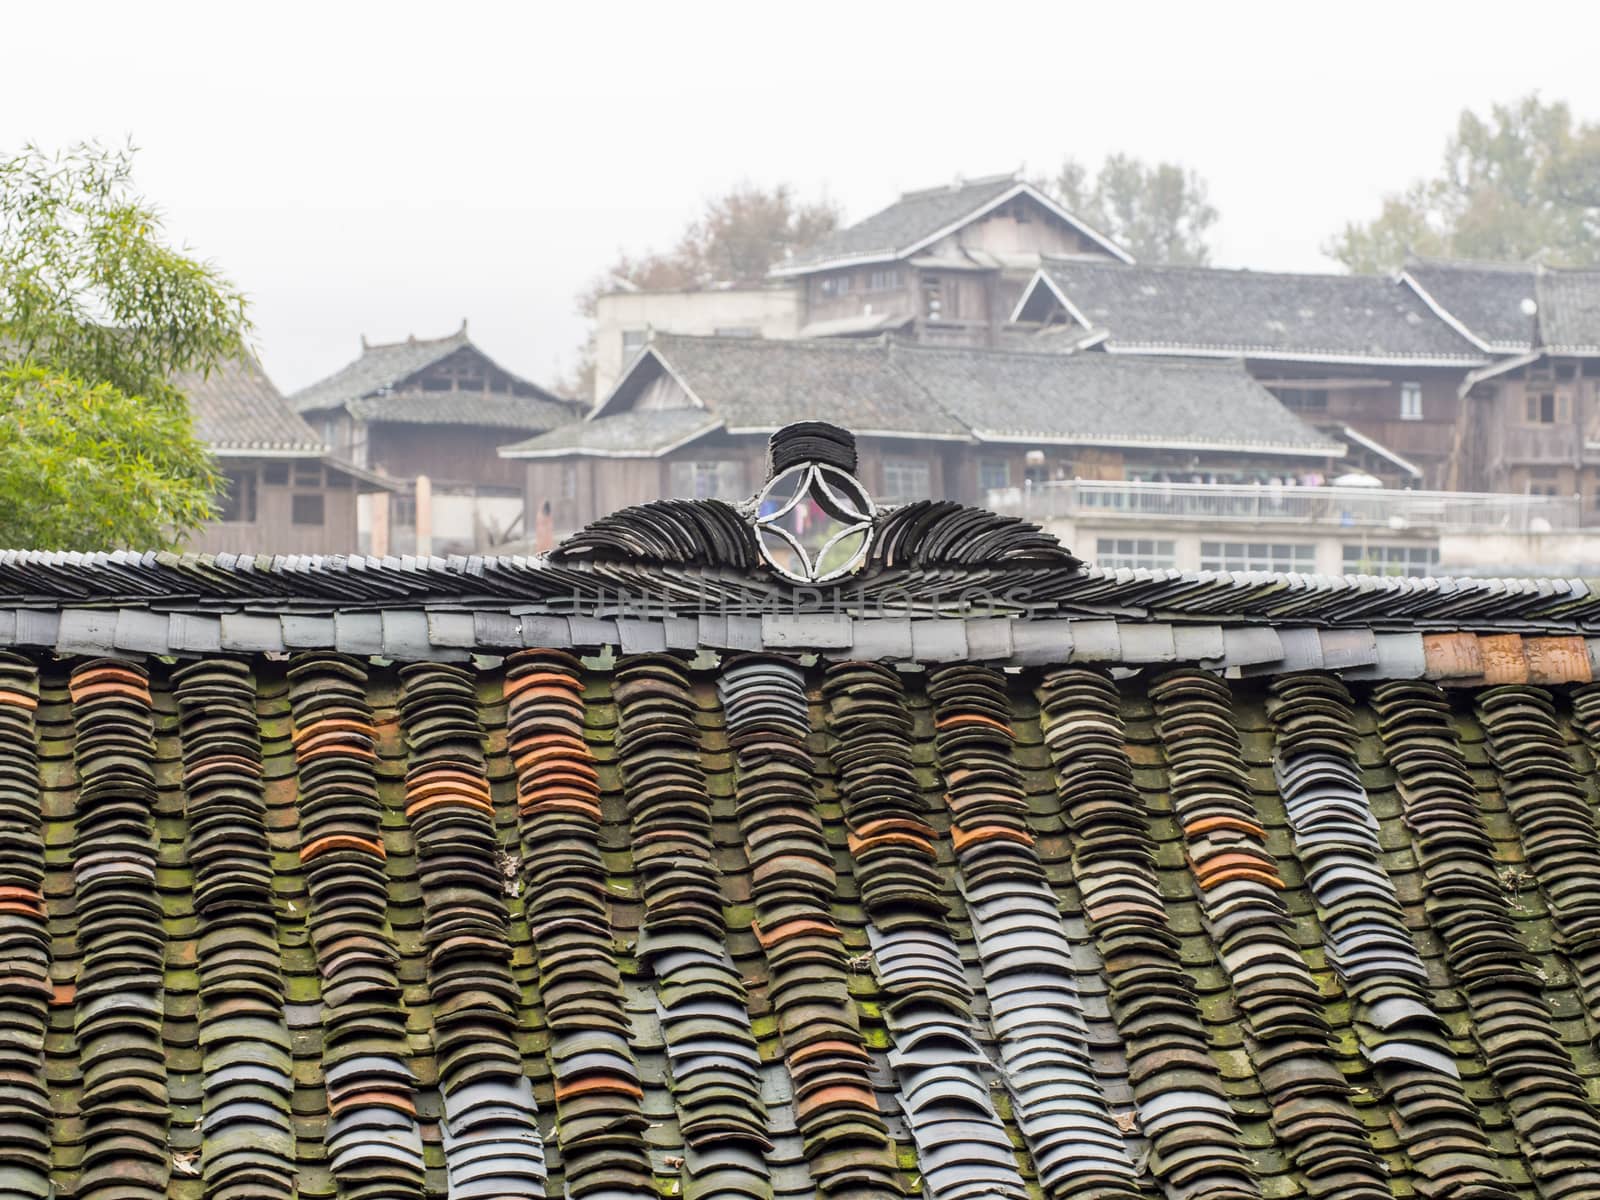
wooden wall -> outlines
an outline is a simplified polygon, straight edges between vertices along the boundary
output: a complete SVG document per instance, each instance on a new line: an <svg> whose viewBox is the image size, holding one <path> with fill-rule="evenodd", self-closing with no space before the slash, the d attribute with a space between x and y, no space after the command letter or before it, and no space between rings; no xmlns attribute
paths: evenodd
<svg viewBox="0 0 1600 1200"><path fill-rule="evenodd" d="M190 539L185 548L200 552L227 552L243 554L337 554L358 552L356 490L347 476L336 476L342 484L297 485L292 482L277 484L266 483L259 472L264 463L230 459L223 464L228 471L257 471L255 521L220 521L210 523ZM320 495L323 499L323 522L319 525L296 524L293 520L293 498L298 495ZM272 460L274 465L281 465L284 460Z"/></svg>

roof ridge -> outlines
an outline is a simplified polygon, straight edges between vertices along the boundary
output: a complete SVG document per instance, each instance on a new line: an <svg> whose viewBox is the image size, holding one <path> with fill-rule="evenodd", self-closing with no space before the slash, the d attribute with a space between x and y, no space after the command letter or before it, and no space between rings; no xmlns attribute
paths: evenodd
<svg viewBox="0 0 1600 1200"><path fill-rule="evenodd" d="M904 191L900 195L900 200L914 199L953 192L981 186L987 186L1004 182L1025 182L1017 171L970 178L959 177L948 183Z"/></svg>
<svg viewBox="0 0 1600 1200"><path fill-rule="evenodd" d="M1170 274L1225 275L1263 279L1299 279L1396 283L1396 276L1389 274L1358 272L1276 271L1244 267L1230 267L1207 264L1175 264L1144 262L1129 263L1107 258L1085 255L1065 255L1047 254L1042 256L1041 267L1047 267L1059 264L1077 267L1108 267L1130 272L1141 271Z"/></svg>

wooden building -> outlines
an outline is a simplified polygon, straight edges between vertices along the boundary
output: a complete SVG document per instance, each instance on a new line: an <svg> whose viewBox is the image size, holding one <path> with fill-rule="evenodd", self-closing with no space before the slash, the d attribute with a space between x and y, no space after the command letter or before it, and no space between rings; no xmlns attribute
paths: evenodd
<svg viewBox="0 0 1600 1200"><path fill-rule="evenodd" d="M1600 524L1600 271L1425 260L1410 262L1402 278L1451 327L1478 348L1490 362L1467 375L1458 386L1462 412L1450 486L1551 496L1579 496L1586 524Z"/></svg>
<svg viewBox="0 0 1600 1200"><path fill-rule="evenodd" d="M1277 273L1197 267L1147 266L1057 258L1046 261L1029 284L1012 314L1021 344L1073 353L1099 352L1118 357L1242 360L1252 376L1304 419L1348 444L1350 463L1396 486L1445 487L1455 451L1462 379L1487 363L1490 353L1436 314L1425 298L1399 280L1377 276Z"/></svg>
<svg viewBox="0 0 1600 1200"><path fill-rule="evenodd" d="M689 291L621 289L600 297L595 318L595 402L605 397L653 332L774 338L859 337L891 331L927 344L998 345L1017 299L1046 254L1073 254L1129 263L1127 252L1068 211L1040 189L1011 175L1000 175L907 192L889 206L840 231L774 269L766 282L756 286L713 286Z"/></svg>
<svg viewBox="0 0 1600 1200"><path fill-rule="evenodd" d="M360 358L291 397L295 407L335 451L361 467L396 478L404 485L391 504L364 504L360 524L362 548L373 553L467 553L487 550L523 535L522 479L515 466L500 459L495 450L505 442L549 430L579 417L580 407L505 369L470 341L465 324L449 337L362 345Z"/></svg>
<svg viewBox="0 0 1600 1200"><path fill-rule="evenodd" d="M1082 255L1105 261L1131 263L1133 257L1036 187L1010 174L908 192L888 207L836 233L772 271L773 278L795 280L800 288L800 337L858 335L901 329L918 342L995 346L1024 286L1045 255Z"/></svg>
<svg viewBox="0 0 1600 1200"><path fill-rule="evenodd" d="M188 395L197 437L209 446L226 484L217 501L220 515L189 540L187 550L255 555L349 554L358 551L357 499L370 494L386 495L391 481L340 459L293 409L252 357L225 364L205 374L189 373L174 381Z"/></svg>
<svg viewBox="0 0 1600 1200"><path fill-rule="evenodd" d="M555 531L569 531L624 506L667 497L744 500L763 476L767 437L778 428L799 418L828 420L857 430L863 483L884 503L930 498L975 502L995 490L1073 478L1286 480L1306 472L1323 475L1346 454L1344 445L1311 429L1234 363L1175 362L907 344L888 337L800 341L678 336L657 334L588 419L500 449L505 460L523 465L528 511L550 505Z"/></svg>

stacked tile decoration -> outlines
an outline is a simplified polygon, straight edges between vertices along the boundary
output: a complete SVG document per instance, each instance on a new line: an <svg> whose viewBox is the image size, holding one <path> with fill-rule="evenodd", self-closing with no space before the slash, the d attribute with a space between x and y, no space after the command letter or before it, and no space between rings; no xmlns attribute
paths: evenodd
<svg viewBox="0 0 1600 1200"><path fill-rule="evenodd" d="M760 1074L761 1058L751 1027L746 988L728 951L707 784L685 668L679 660L662 654L623 659L616 670L613 691L619 707L618 753L626 790L632 858L644 898L645 917L637 953L653 974L679 1126L685 1141L683 1194L687 1199L748 1196L769 1200L774 1196L765 1157L772 1149Z"/></svg>
<svg viewBox="0 0 1600 1200"><path fill-rule="evenodd" d="M956 690L943 673L769 663L760 686L727 708L767 701L770 728L736 734L783 747L780 764L814 752L805 780L811 815L837 882L814 912L871 961L778 987L749 927L771 896L751 866L790 857L794 824L775 840L737 826L736 785L712 684L718 671L702 661L650 694L653 713L679 712L686 678L721 872L721 926L762 1056L762 1092L774 1142L792 1122L783 1023L825 1012L860 1031L863 1078L923 1195L970 1194L983 1151L959 1169L938 1153L938 1106L917 1103L925 1071L969 1099L975 1073L1029 1194L1052 1193L1030 1148L1017 1066L988 1018L1003 1013L1006 978L996 971L992 928L972 919L971 846L1025 844L1006 835L973 842L934 800L984 803L1034 842L1055 914L1069 930L1084 916L1107 973L1116 1038L1090 1020L1094 1079L1119 1098L1122 1076L1150 1150L1148 1179L1162 1196L1191 1196L1161 1144L1171 1111L1219 1110L1180 1092L1213 1093L1218 1078L1263 1196L1280 1200L1329 1187L1311 1171L1352 1112L1359 1151L1390 1168L1389 1194L1600 1198L1591 1097L1600 1071L1573 950L1558 934L1554 904L1579 895L1529 869L1558 815L1563 842L1581 848L1598 799L1590 731L1596 690L1451 694L1425 682L1329 693L1324 676L1281 686L1243 678L1185 705L1212 758L1198 775L1175 745L1170 696L1141 677L1117 682L1081 668L971 674L958 710L996 723L937 724ZM276 1083L248 1083L226 1058L231 1038L272 1064L280 1022L269 1015L270 969L254 952L218 958L216 938L230 921L247 946L262 914L252 741L260 740L272 905L291 1038L295 1189L306 1200L339 1194L446 1198L473 1141L450 1131L440 1005L428 964L444 917L428 896L432 832L408 817L406 778L448 764L465 798L481 769L499 818L490 828L523 887L503 897L515 980L512 1035L538 1097L550 1179L527 1194L681 1196L694 1174L654 1006L666 961L646 937L636 948L660 881L632 837L624 754L608 749L617 707L608 699L625 674L605 663L537 655L441 672L314 655L212 659L195 666L0 660L0 945L13 947L0 994L0 1197L166 1196L198 1200L218 1189L231 1161L218 1150L243 1131L272 1128ZM1197 780L1223 800L1242 797L1283 887L1292 950L1311 974L1323 1040L1257 1035L1240 949L1271 962L1272 1003L1300 994L1260 919L1240 931L1206 920L1225 885L1198 886ZM1379 1055L1385 1042L1415 1042L1414 1022L1389 1029L1370 1019L1369 961L1400 997L1409 977L1387 904L1373 889L1385 876L1495 1177L1427 1176L1455 1147L1419 1148ZM1187 1121L1175 1146L1216 1143L1218 1192L1245 1187L1221 1119ZM1346 821L1339 852L1357 855L1361 887L1345 898L1318 895L1336 860L1320 849L1328 820ZM481 825L460 834L485 878L449 897L477 914L505 876L483 870ZM41 1049L43 944L27 888L44 894L54 986ZM611 1033L587 1077L568 1051L567 1037ZM1172 943L1128 923L1148 915L1148 862ZM1012 909L1033 908L1026 860L1007 862ZM770 1159L774 1195L799 1198L806 1176ZM644 1100L613 1084L584 1092L565 1084L625 1073L630 1062ZM902 1057L928 1016L954 1033ZM1377 870L1348 770L1377 825ZM994 1125L974 1104L972 1143L991 1146ZM464 1022L505 1020L493 1003L460 1009ZM1179 1051L1194 1044L1193 1004L1211 1067ZM1323 1063L1349 1094L1340 1108L1324 1092ZM451 963L496 961L492 937ZM987 729L988 744L950 746L948 735ZM1084 945L1075 943L1073 975L1087 1002ZM464 799L435 806L465 820L482 811ZM165 1101L153 1106L152 1071L166 1063ZM855 1143L851 1152L883 1162L887 1144ZM1171 946L1187 987L1163 982ZM413 729L442 731L433 753L413 741ZM222 828L240 851L212 855Z"/></svg>
<svg viewBox="0 0 1600 1200"><path fill-rule="evenodd" d="M1548 978L1514 918L1508 882L1500 870L1505 860L1485 827L1481 803L1447 696L1434 684L1408 681L1378 684L1371 697L1385 752L1396 773L1407 824L1415 837L1425 885L1427 918L1443 941L1451 976L1465 993L1475 1040L1485 1058L1496 1089L1510 1113L1525 1162L1541 1197L1600 1195L1600 1174L1593 1148L1595 1115L1585 1090L1595 1077L1575 1071L1570 1039L1561 1036L1546 990Z"/></svg>
<svg viewBox="0 0 1600 1200"><path fill-rule="evenodd" d="M1287 887L1249 798L1246 773L1227 686L1215 676L1201 671L1177 671L1162 676L1148 687L1169 772L1172 803L1198 893L1208 935L1215 944L1250 1041L1251 1064L1270 1103L1274 1132L1305 1178L1307 1191L1315 1197L1375 1196L1388 1190L1386 1173L1351 1102L1348 1085L1333 1057L1330 1028L1316 983L1291 934L1292 921L1281 893Z"/></svg>
<svg viewBox="0 0 1600 1200"><path fill-rule="evenodd" d="M811 727L800 667L791 661L771 656L741 656L726 661L717 682L737 763L737 817L750 861L756 917L753 927L767 959L770 1001L775 1011L810 1171L825 1196L863 1199L899 1194L891 1145L869 1078L870 1059L849 994L846 951L830 909L837 892L836 870L816 809L813 760L806 741Z"/></svg>
<svg viewBox="0 0 1600 1200"><path fill-rule="evenodd" d="M990 1064L977 1043L971 1008L972 994L947 916L928 811L916 777L911 719L902 682L893 669L878 663L844 662L829 669L823 685L834 764L839 771L850 855L869 920L868 931L893 1046L890 1056L917 1151L925 1192L935 1200L1027 1196L1009 1138L993 1106L987 1079Z"/></svg>
<svg viewBox="0 0 1600 1200"><path fill-rule="evenodd" d="M1149 816L1135 787L1117 690L1107 675L1090 669L1067 669L1046 674L1038 689L1045 739L1056 767L1056 787L1071 837L1073 872L1110 981L1113 1013L1127 1048L1130 1080L1139 1107L1142 1129L1151 1142L1150 1169L1173 1200L1259 1197L1260 1192L1218 1069L1210 1054L1193 984L1187 976L1159 887L1155 840L1148 831ZM1345 1190L1352 1197L1363 1194L1356 1179ZM1371 1188L1365 1194L1386 1196L1388 1191Z"/></svg>
<svg viewBox="0 0 1600 1200"><path fill-rule="evenodd" d="M171 1169L166 1137L171 1117L162 1029L166 931L157 887L153 813L156 791L152 701L146 672L138 666L94 659L73 670L70 682L79 786L73 864L78 939L82 957L74 998L79 1063L83 1074L80 1104L85 1127L78 1196L134 1199L165 1196Z"/></svg>
<svg viewBox="0 0 1600 1200"><path fill-rule="evenodd" d="M1451 1052L1446 1026L1431 1003L1426 968L1407 928L1397 893L1382 864L1377 824L1360 781L1354 753L1357 737L1351 699L1342 682L1329 675L1286 676L1273 683L1268 708L1278 733L1274 774L1287 811L1295 848L1316 904L1328 958L1355 1005L1355 1029L1382 1093L1396 1109L1399 1130L1419 1177L1419 1195L1511 1194L1495 1166L1494 1155Z"/></svg>
<svg viewBox="0 0 1600 1200"><path fill-rule="evenodd" d="M1585 794L1582 776L1569 760L1552 697L1543 688L1507 686L1488 689L1477 695L1477 711L1488 737L1491 759L1501 779L1501 788L1527 856L1528 867L1547 904L1563 954L1572 963L1591 1021L1600 1032L1600 837ZM1579 712L1590 713L1592 691L1578 697Z"/></svg>
<svg viewBox="0 0 1600 1200"><path fill-rule="evenodd" d="M401 722L409 754L405 782L407 822L413 832L419 856L432 1016L432 1038L444 1108L443 1137L451 1200L494 1200L499 1197L543 1194L547 1175L534 1101L516 1040L519 990L512 976L508 910L498 864L498 845L473 678L467 670L443 664L413 664L402 669Z"/></svg>
<svg viewBox="0 0 1600 1200"><path fill-rule="evenodd" d="M630 1043L630 1026L624 1007L599 837L602 817L598 773L584 734L583 670L577 659L562 652L536 650L511 657L505 675L509 752L516 768L525 907L539 962L539 982L547 1020L561 1155L569 1194L614 1200L634 1200L654 1194L645 1146L640 1073Z"/></svg>
<svg viewBox="0 0 1600 1200"><path fill-rule="evenodd" d="M33 664L12 654L0 655L0 1135L0 1155L8 1164L0 1179L0 1194L33 1200L50 1196L52 1104L45 1085L45 1047L51 998L50 941L44 894L45 858L35 715L39 705L39 675Z"/></svg>
<svg viewBox="0 0 1600 1200"><path fill-rule="evenodd" d="M365 688L369 678L363 665L339 655L312 654L299 656L288 672L294 724L294 747L299 786L300 858L310 890L312 940L322 981L323 1073L329 1116L325 1131L328 1157L342 1199L385 1200L422 1196L425 1167L416 1106L416 1075L409 1065L404 1014L396 968L398 953L386 919L385 848L380 829L382 807L375 778L376 732Z"/></svg>
<svg viewBox="0 0 1600 1200"><path fill-rule="evenodd" d="M295 1195L295 1153L290 1115L293 1087L290 1033L285 1020L286 998L273 904L273 868L266 826L262 748L255 707L255 684L247 665L235 660L207 660L180 668L171 677L180 715L195 910L198 918L199 1038L203 1072L201 1173L207 1196L288 1200Z"/></svg>
<svg viewBox="0 0 1600 1200"><path fill-rule="evenodd" d="M951 832L1001 1058L1030 1154L1049 1197L1130 1197L1137 1192L1135 1165L1094 1073L1087 1027L1074 980L1071 948L1029 827L1024 782L1015 762L1005 675L989 668L956 666L931 671L927 689L935 704L937 757L953 822Z"/></svg>

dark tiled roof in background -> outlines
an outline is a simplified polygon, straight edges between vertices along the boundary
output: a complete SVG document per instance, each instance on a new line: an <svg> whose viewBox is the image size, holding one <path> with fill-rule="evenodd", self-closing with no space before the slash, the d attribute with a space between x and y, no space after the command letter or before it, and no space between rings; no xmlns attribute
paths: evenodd
<svg viewBox="0 0 1600 1200"><path fill-rule="evenodd" d="M791 421L814 418L843 424L863 435L891 433L994 441L1048 439L1129 445L1173 445L1338 454L1341 447L1301 422L1236 363L1177 363L1110 359L1102 354L1061 355L968 348L923 347L885 339L806 342L655 335L648 354L627 373L597 411L624 410L505 449L506 453L620 445L634 432L649 434L655 414L626 412L635 397L666 369L705 406L699 411L733 430L772 431Z"/></svg>
<svg viewBox="0 0 1600 1200"><path fill-rule="evenodd" d="M895 362L923 387L936 404L976 432L980 440L1047 439L1122 445L1187 443L1327 454L1339 452L1337 445L1305 424L1235 363L1186 363L1118 358L1101 354L1056 355L894 345Z"/></svg>
<svg viewBox="0 0 1600 1200"><path fill-rule="evenodd" d="M1564 270L1546 269L1539 272L1537 296L1541 344L1552 353L1600 354L1600 270Z"/></svg>
<svg viewBox="0 0 1600 1200"><path fill-rule="evenodd" d="M188 395L197 437L218 452L265 451L294 451L317 457L327 451L323 441L288 403L253 357L221 365L207 374L187 373L176 377L173 384Z"/></svg>
<svg viewBox="0 0 1600 1200"><path fill-rule="evenodd" d="M517 383L536 390L536 395L524 398L492 393L440 391L406 393L402 386L415 375L465 348L491 362L471 341L464 327L455 334L439 339L409 339L403 342L364 346L360 357L335 373L292 395L291 402L301 414L343 407L366 419L387 419L407 424L468 424L524 430L551 427L576 416L576 407L543 389L506 371ZM367 403L383 399L384 404Z"/></svg>
<svg viewBox="0 0 1600 1200"><path fill-rule="evenodd" d="M1551 268L1521 264L1500 264L1463 261L1419 259L1408 262L1404 275L1446 314L1491 349L1508 354L1531 349L1536 325L1541 347L1553 353L1600 354L1600 270ZM1523 312L1521 307L1530 299L1537 304L1536 316Z"/></svg>
<svg viewBox="0 0 1600 1200"><path fill-rule="evenodd" d="M1386 277L1272 273L1199 267L1133 266L1073 259L1050 259L1041 270L1090 325L1110 331L1107 345L1116 350L1212 353L1293 357L1468 363L1482 360L1482 352L1440 320L1410 289Z"/></svg>
<svg viewBox="0 0 1600 1200"><path fill-rule="evenodd" d="M1529 348L1534 320L1520 311L1523 300L1537 299L1536 269L1530 266L1477 263L1423 259L1409 262L1404 272L1437 306L1467 329L1470 334L1496 351L1515 352Z"/></svg>
<svg viewBox="0 0 1600 1200"><path fill-rule="evenodd" d="M898 257L929 237L973 215L1019 186L1034 190L1009 174L909 192L886 208L832 234L779 267L780 272L843 260L867 261ZM1075 219L1074 223L1094 240L1104 243L1103 237Z"/></svg>
<svg viewBox="0 0 1600 1200"><path fill-rule="evenodd" d="M1357 1198L1454 1195L1587 1197L1600 1128L1585 1091L1600 1077L1600 970L1591 875L1600 865L1592 782L1600 694L1478 679L1343 684L1325 673L1229 680L1171 658L1119 683L1057 642L1019 673L957 662L922 673L775 656L696 660L646 651L586 664L550 651L454 668L302 652L191 664L7 655L0 663L0 740L8 766L0 876L12 977L0 1000L11 1042L2 1182L20 1195L151 1197L200 1195L202 1182L248 1179L252 1196L445 1195L496 1162L521 1194L864 1196L973 1183L995 1196L1188 1196Z"/></svg>
<svg viewBox="0 0 1600 1200"><path fill-rule="evenodd" d="M573 421L576 416L575 406L551 399L497 393L443 392L404 392L368 396L350 401L346 406L353 417L362 421L425 425L465 425L521 431L547 430Z"/></svg>
<svg viewBox="0 0 1600 1200"><path fill-rule="evenodd" d="M813 419L846 425L862 436L880 431L948 437L966 437L966 426L930 404L922 389L899 368L885 339L806 341L703 337L655 334L649 346L696 398L732 429L771 431L796 420ZM627 390L643 382L650 364L641 358L599 410L626 407Z"/></svg>

